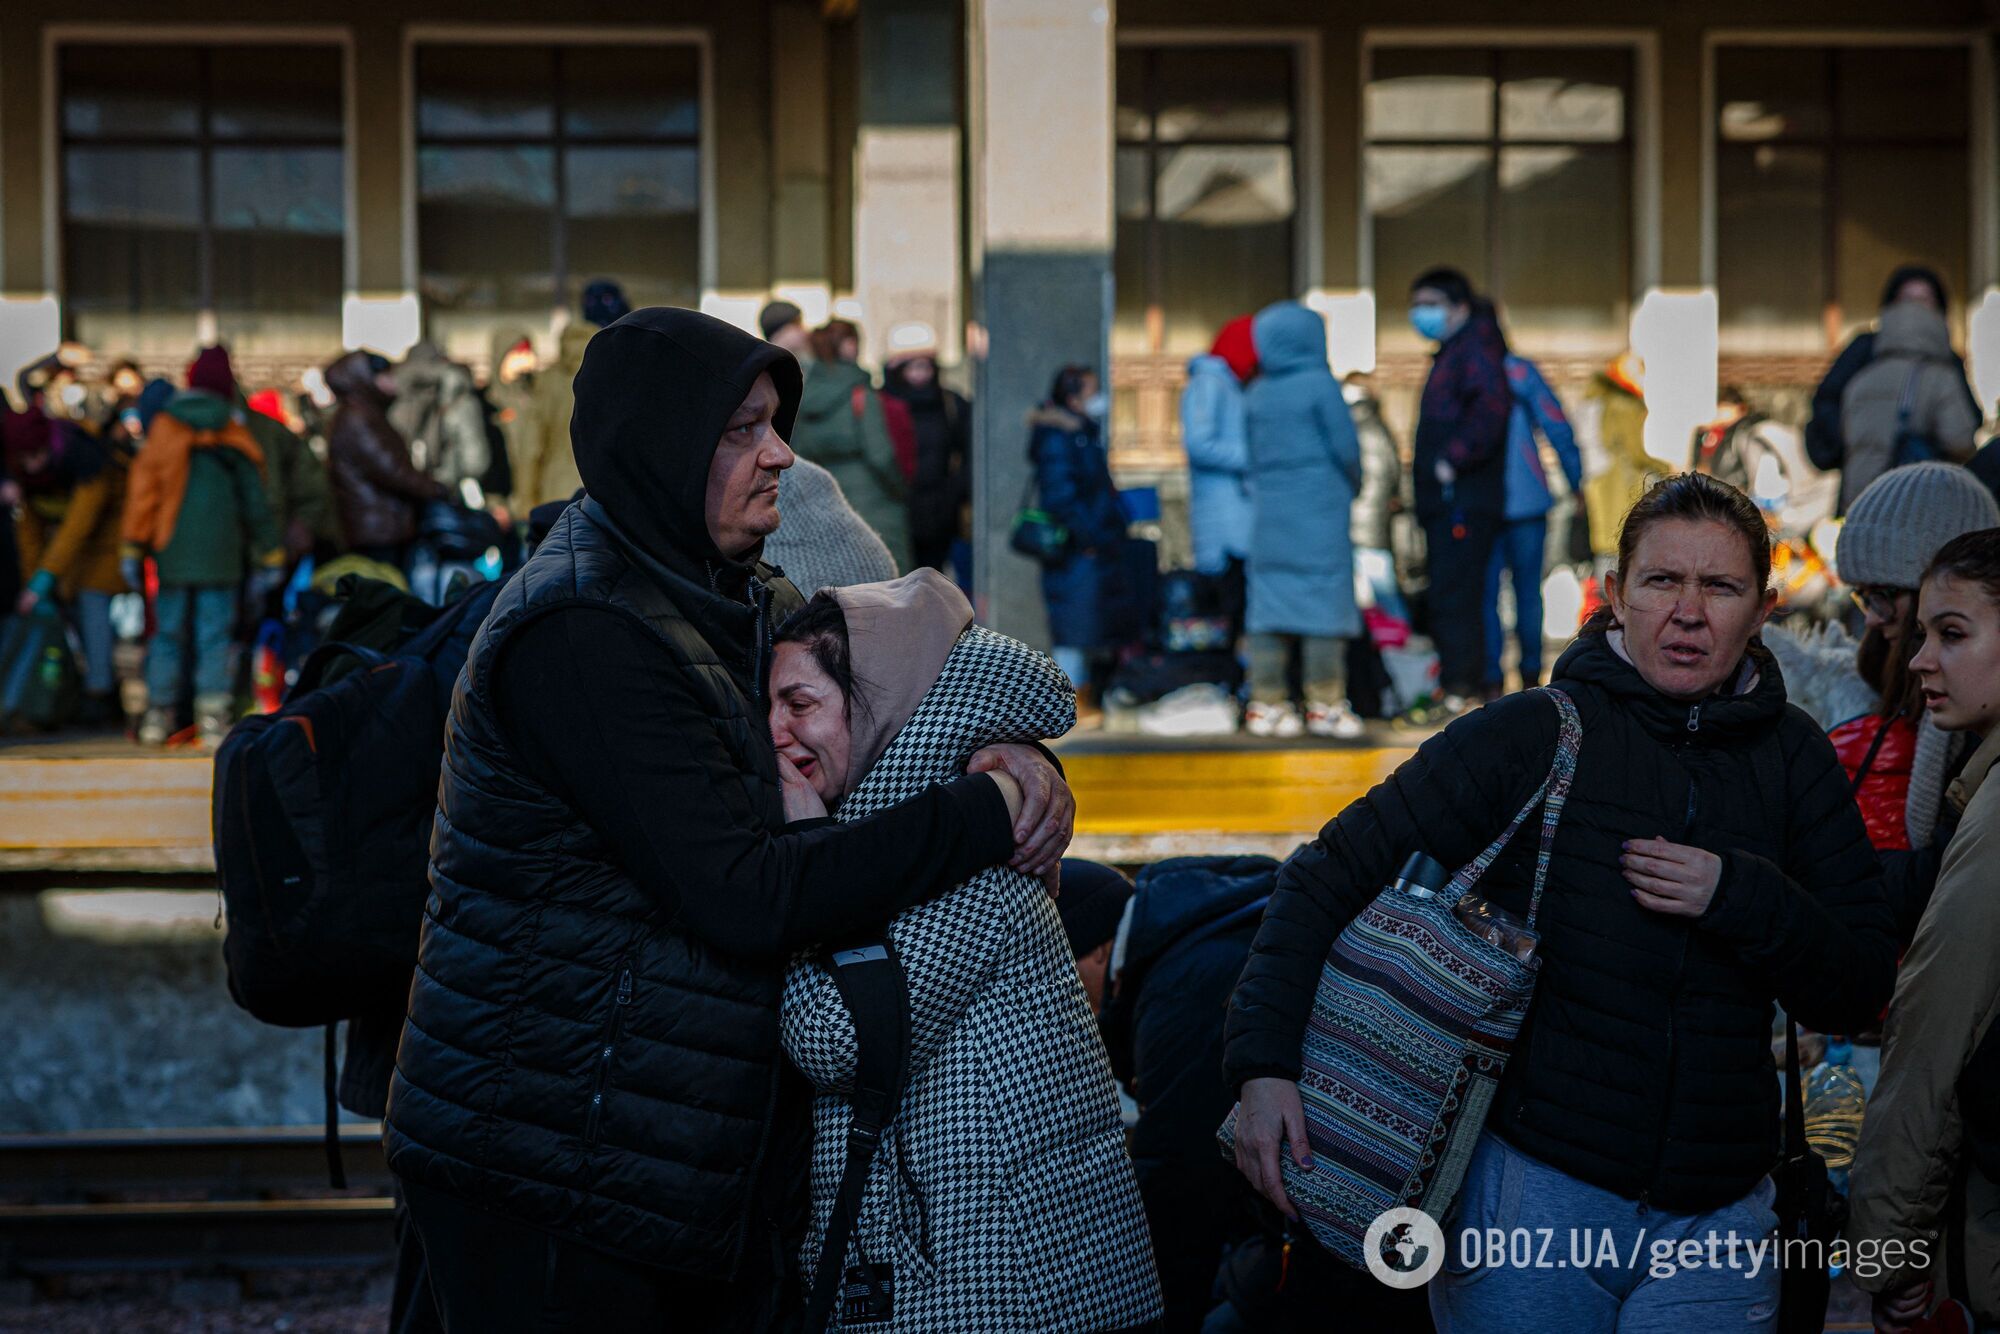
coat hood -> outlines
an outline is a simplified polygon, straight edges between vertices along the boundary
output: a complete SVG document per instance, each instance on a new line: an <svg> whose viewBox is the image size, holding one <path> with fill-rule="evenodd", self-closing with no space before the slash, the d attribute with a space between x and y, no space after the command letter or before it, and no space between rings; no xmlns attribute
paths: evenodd
<svg viewBox="0 0 2000 1334"><path fill-rule="evenodd" d="M1224 361L1239 382L1246 384L1258 373L1259 364L1254 332L1254 317L1246 315L1233 319L1221 328L1210 352Z"/></svg>
<svg viewBox="0 0 2000 1334"><path fill-rule="evenodd" d="M1216 378L1224 380L1232 387L1240 387L1240 382L1224 357L1211 353L1196 355L1187 363L1187 374L1190 381L1200 378Z"/></svg>
<svg viewBox="0 0 2000 1334"><path fill-rule="evenodd" d="M934 782L959 777L975 750L1001 743L1029 743L1064 736L1075 724L1075 693L1068 679L1050 658L1018 641L978 625L968 625L953 644L933 684L863 778L842 802L836 817L845 822L867 816L916 794Z"/></svg>
<svg viewBox="0 0 2000 1334"><path fill-rule="evenodd" d="M960 589L937 570L922 567L908 575L887 581L833 589L832 593L846 620L855 696L849 703L852 732L850 764L857 786L909 720L937 680L961 634L973 619L973 609Z"/></svg>
<svg viewBox="0 0 2000 1334"><path fill-rule="evenodd" d="M598 327L582 322L573 322L565 326L558 340L556 366L562 368L571 378L581 368L586 348L592 339L599 331Z"/></svg>
<svg viewBox="0 0 2000 1334"><path fill-rule="evenodd" d="M376 383L373 359L371 353L357 350L346 354L329 365L323 372L327 388L344 403L365 404L379 409L385 408L389 400Z"/></svg>
<svg viewBox="0 0 2000 1334"><path fill-rule="evenodd" d="M532 346L532 337L525 328L504 326L492 331L489 346L488 381L497 382L501 363L516 344L526 341Z"/></svg>
<svg viewBox="0 0 2000 1334"><path fill-rule="evenodd" d="M1171 948L1183 941L1260 918L1274 888L1279 862L1265 856L1193 856L1163 860L1141 869L1122 954L1122 971L1127 979L1135 979Z"/></svg>
<svg viewBox="0 0 2000 1334"><path fill-rule="evenodd" d="M1950 343L1949 331L1943 317L1927 306L1913 302L1901 302L1883 309L1874 347L1877 357L1892 356L1947 361L1956 359Z"/></svg>
<svg viewBox="0 0 2000 1334"><path fill-rule="evenodd" d="M1556 663L1552 681L1576 680L1598 686L1634 715L1651 735L1664 740L1692 741L1707 745L1732 744L1758 734L1777 723L1787 705L1786 690L1778 660L1757 638L1752 640L1745 659L1724 691L1691 705L1665 696L1643 678L1639 671L1612 646L1610 633L1592 630L1580 636ZM1694 707L1699 707L1698 726L1690 728Z"/></svg>
<svg viewBox="0 0 2000 1334"><path fill-rule="evenodd" d="M190 388L173 396L165 405L162 411L197 431L219 431L232 420L233 408L231 402L212 392Z"/></svg>
<svg viewBox="0 0 2000 1334"><path fill-rule="evenodd" d="M637 310L590 336L574 381L574 408L569 429L574 457L587 492L626 539L656 558L730 563L716 547L705 523L705 495L710 464L728 419L743 402L761 373L770 372L781 400L774 426L781 437L790 438L800 401L801 374L789 353L719 320L685 309L655 307Z"/></svg>
<svg viewBox="0 0 2000 1334"><path fill-rule="evenodd" d="M872 383L866 371L853 362L815 361L805 375L802 398L798 408L799 416L807 420L818 421L853 411L852 396L855 388L872 388Z"/></svg>
<svg viewBox="0 0 2000 1334"><path fill-rule="evenodd" d="M1287 301L1269 306L1255 317L1252 330L1261 374L1281 374L1316 368L1329 373L1326 328L1324 317L1300 303Z"/></svg>

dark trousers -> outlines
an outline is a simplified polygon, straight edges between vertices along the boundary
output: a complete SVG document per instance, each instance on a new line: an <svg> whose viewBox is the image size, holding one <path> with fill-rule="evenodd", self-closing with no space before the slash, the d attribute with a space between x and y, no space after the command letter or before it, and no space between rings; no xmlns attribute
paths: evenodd
<svg viewBox="0 0 2000 1334"><path fill-rule="evenodd" d="M411 1219L402 1190L397 1186L393 1222L397 1256L391 1299L389 1329L391 1334L441 1334L444 1328L431 1287L422 1239Z"/></svg>
<svg viewBox="0 0 2000 1334"><path fill-rule="evenodd" d="M1483 596L1489 564L1502 522L1498 515L1449 513L1424 519L1429 577L1428 609L1431 633L1440 658L1440 685L1446 693L1469 697L1478 695L1484 664Z"/></svg>
<svg viewBox="0 0 2000 1334"><path fill-rule="evenodd" d="M403 1189L412 1221L421 1235L432 1289L446 1334L485 1334L494 1331L684 1334L783 1329L785 1313L774 1308L780 1283L723 1283L634 1264L529 1225L482 1211L423 1184L404 1182Z"/></svg>

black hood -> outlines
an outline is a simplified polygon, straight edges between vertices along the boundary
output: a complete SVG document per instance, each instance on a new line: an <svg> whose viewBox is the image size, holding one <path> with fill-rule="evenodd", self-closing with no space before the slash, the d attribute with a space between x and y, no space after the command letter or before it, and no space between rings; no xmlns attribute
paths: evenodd
<svg viewBox="0 0 2000 1334"><path fill-rule="evenodd" d="M717 319L686 309L655 307L630 312L591 337L574 381L574 407L570 428L574 456L587 493L615 523L620 535L663 563L726 562L705 526L705 494L710 463L729 418L743 402L760 374L770 372L781 401L774 425L780 436L789 440L801 397L802 375L792 354Z"/></svg>
<svg viewBox="0 0 2000 1334"><path fill-rule="evenodd" d="M1638 718L1647 732L1663 740L1727 745L1752 737L1773 726L1786 709L1786 690L1777 660L1759 639L1752 639L1746 654L1747 663L1756 669L1756 682L1741 694L1716 693L1696 704L1671 699L1658 691L1613 648L1606 633L1594 629L1580 636L1559 658L1551 680L1589 682L1604 690ZM1740 664L1727 688L1732 690L1744 675Z"/></svg>
<svg viewBox="0 0 2000 1334"><path fill-rule="evenodd" d="M1237 926L1255 926L1274 890L1279 863L1266 856L1242 855L1234 856L1190 856L1164 860L1145 867L1138 875L1136 899L1123 962L1128 977L1142 973L1170 948L1198 936Z"/></svg>

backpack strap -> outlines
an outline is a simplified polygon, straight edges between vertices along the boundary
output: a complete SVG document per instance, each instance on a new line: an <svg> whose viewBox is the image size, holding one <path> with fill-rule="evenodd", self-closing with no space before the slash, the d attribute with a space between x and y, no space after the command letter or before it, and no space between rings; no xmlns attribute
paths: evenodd
<svg viewBox="0 0 2000 1334"><path fill-rule="evenodd" d="M325 1130L325 1148L331 1189L345 1189L347 1184L339 1136L337 1096L338 1063L337 1050L337 1037L339 1025L337 1021L324 1026L324 1067L323 1072L326 1113Z"/></svg>
<svg viewBox="0 0 2000 1334"><path fill-rule="evenodd" d="M885 934L878 941L832 952L826 964L854 1023L857 1043L857 1066L844 1168L818 1258L803 1328L811 1334L825 1331L842 1287L846 1256L881 1137L900 1110L909 1063L911 1021L907 981L892 944Z"/></svg>
<svg viewBox="0 0 2000 1334"><path fill-rule="evenodd" d="M1908 432L1910 420L1913 414L1917 386L1925 366L1925 362L1918 360L1912 367L1906 378L1899 398L1897 410L1896 430L1899 437Z"/></svg>

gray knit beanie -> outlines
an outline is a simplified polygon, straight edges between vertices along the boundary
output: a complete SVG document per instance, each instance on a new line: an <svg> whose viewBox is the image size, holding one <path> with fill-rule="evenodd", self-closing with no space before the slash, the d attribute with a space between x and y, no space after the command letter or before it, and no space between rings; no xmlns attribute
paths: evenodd
<svg viewBox="0 0 2000 1334"><path fill-rule="evenodd" d="M1961 464L1929 462L1890 469L1866 488L1849 509L1838 539L1835 562L1840 580L1847 585L1916 589L1933 559L1946 543L1965 533L2000 526L2000 507L1985 486Z"/></svg>

